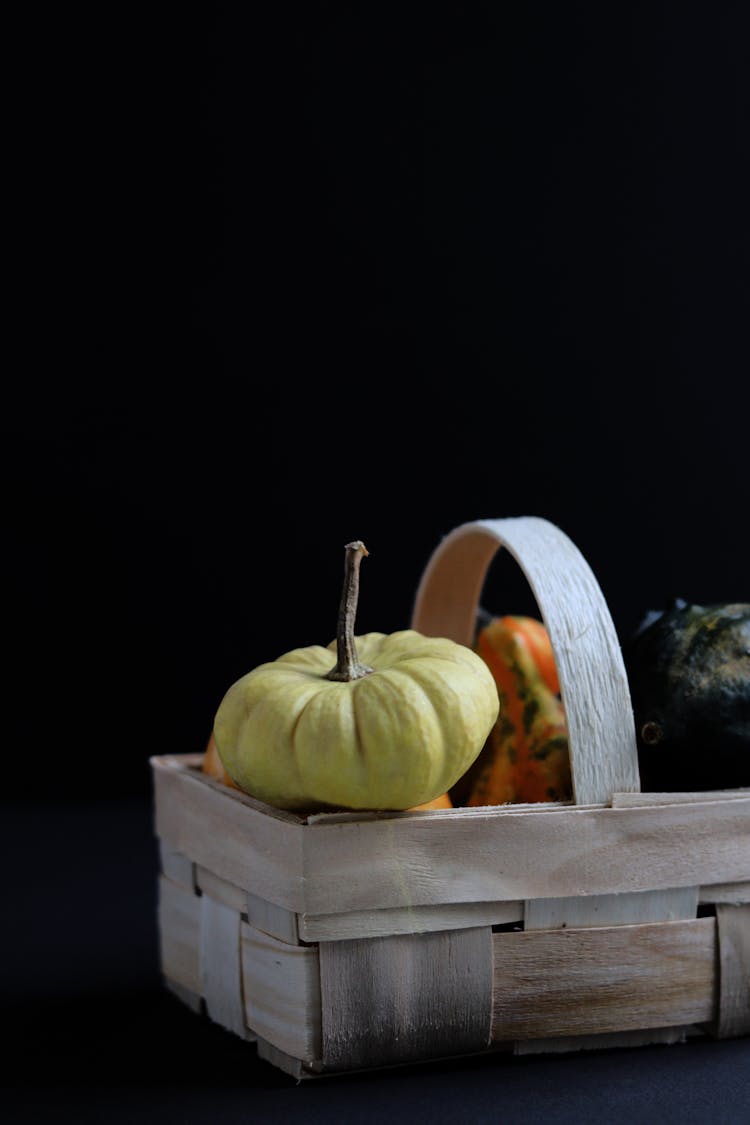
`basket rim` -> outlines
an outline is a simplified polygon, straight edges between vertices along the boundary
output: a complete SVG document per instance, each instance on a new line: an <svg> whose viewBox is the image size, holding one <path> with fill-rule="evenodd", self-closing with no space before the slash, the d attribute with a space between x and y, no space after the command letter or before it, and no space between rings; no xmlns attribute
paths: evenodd
<svg viewBox="0 0 750 1125"><path fill-rule="evenodd" d="M613 793L610 800L581 805L572 801L520 803L421 810L341 810L301 812L277 808L241 790L229 786L202 770L203 753L186 752L149 756L151 770L166 769L182 771L218 793L274 819L309 828L342 823L368 823L380 821L414 819L464 820L550 812L579 812L611 809L668 807L687 804L699 806L734 800L750 800L750 787L696 791L626 791Z"/></svg>

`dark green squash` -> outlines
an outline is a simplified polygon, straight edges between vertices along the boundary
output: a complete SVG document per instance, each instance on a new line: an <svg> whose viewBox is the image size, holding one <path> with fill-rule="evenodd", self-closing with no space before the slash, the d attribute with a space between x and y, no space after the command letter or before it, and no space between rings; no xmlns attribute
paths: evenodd
<svg viewBox="0 0 750 1125"><path fill-rule="evenodd" d="M642 789L646 791L682 791L750 787L750 604L743 603L702 606L676 601L667 611L649 614L623 648L635 718Z"/></svg>

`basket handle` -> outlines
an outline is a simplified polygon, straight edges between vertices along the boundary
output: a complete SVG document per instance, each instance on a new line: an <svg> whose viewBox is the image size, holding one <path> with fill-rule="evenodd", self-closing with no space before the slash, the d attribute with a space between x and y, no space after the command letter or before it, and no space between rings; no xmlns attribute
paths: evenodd
<svg viewBox="0 0 750 1125"><path fill-rule="evenodd" d="M580 551L558 527L543 518L528 516L474 521L458 526L441 541L429 560L417 590L410 627L428 636L444 636L469 646L473 645L477 610L489 565L498 550L505 547L521 568L533 592L549 636L557 668L568 731L574 799L576 804L609 803L614 792L638 792L640 785L634 720L627 676L615 627L598 583Z"/></svg>

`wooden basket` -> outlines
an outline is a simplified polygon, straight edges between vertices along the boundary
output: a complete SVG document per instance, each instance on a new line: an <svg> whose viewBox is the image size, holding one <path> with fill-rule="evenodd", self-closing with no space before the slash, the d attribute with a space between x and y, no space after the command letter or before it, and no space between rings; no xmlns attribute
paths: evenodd
<svg viewBox="0 0 750 1125"><path fill-rule="evenodd" d="M159 914L161 964L167 985L194 1009L257 1045L259 1055L296 1077L380 1067L507 1048L520 1053L682 1041L687 1035L736 1036L750 1034L750 791L640 794L634 725L628 685L616 632L598 584L578 549L555 525L535 517L467 522L442 540L425 569L417 593L411 627L471 644L477 607L490 562L501 546L509 550L530 583L553 645L567 718L575 803L500 806L400 813L347 813L301 816L276 810L202 774L200 755L154 757L155 820L161 855Z"/></svg>

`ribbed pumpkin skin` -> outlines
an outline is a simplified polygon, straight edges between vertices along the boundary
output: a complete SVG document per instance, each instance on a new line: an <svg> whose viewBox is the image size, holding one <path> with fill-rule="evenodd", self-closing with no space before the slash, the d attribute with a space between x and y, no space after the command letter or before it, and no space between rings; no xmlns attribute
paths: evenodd
<svg viewBox="0 0 750 1125"><path fill-rule="evenodd" d="M650 615L647 621L623 647L636 725L642 789L654 791L683 791L750 786L750 603L730 603L701 606L679 602L659 615Z"/></svg>
<svg viewBox="0 0 750 1125"><path fill-rule="evenodd" d="M355 639L360 661L374 669L369 675L344 683L326 678L334 663L335 644L297 649L254 669L230 687L218 709L214 725L215 741L224 767L241 789L278 808L311 809L319 806L358 809L407 809L431 801L445 793L478 756L499 709L497 689L487 666L472 650L448 639L423 637L411 629L388 634L368 633Z"/></svg>
<svg viewBox="0 0 750 1125"><path fill-rule="evenodd" d="M572 789L566 721L561 700L556 693L559 687L551 646L544 626L531 617L506 616L493 619L478 631L476 650L488 666L497 684L500 701L499 716L490 733L487 743L470 773L465 803L472 806L566 800L571 799Z"/></svg>
<svg viewBox="0 0 750 1125"><path fill-rule="evenodd" d="M215 737L212 732L207 743L201 763L202 772L213 778L234 789L238 788L224 768L216 747ZM433 810L442 810L454 808L449 793L443 793L432 800L416 806L408 811Z"/></svg>

